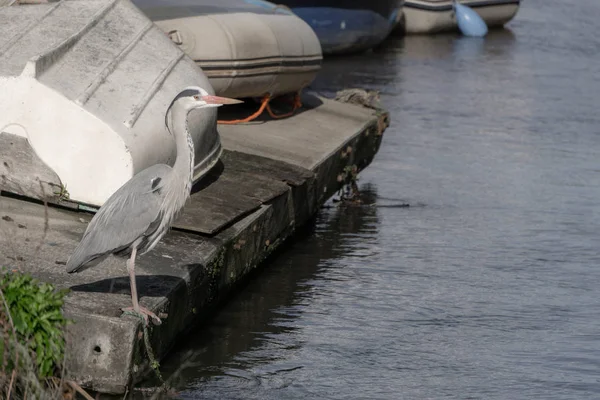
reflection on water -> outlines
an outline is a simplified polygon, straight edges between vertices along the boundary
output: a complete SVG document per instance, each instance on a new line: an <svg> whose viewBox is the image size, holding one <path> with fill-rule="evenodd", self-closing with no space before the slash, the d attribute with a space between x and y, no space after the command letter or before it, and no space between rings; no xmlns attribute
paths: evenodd
<svg viewBox="0 0 600 400"><path fill-rule="evenodd" d="M182 382L192 381L195 389L202 392L210 386L212 380L232 380L235 386L271 384L271 379L282 379L280 374L294 371L304 367L285 360L288 356L276 354L280 351L293 351L300 346L294 335L303 328L298 325L298 317L303 314L306 305L315 301L321 295L313 284L327 275L327 265L342 257L352 257L358 260L370 257L376 247L375 238L379 223L377 206L328 206L319 215L313 226L299 235L293 246L293 250L276 257L277 268L268 268L250 283L247 288L226 305L208 326L195 331L193 341L176 353L165 366L163 373L172 376L176 371L176 379ZM374 204L376 197L376 187L367 184L362 191L364 202ZM394 202L390 201L388 206L393 206Z"/></svg>
<svg viewBox="0 0 600 400"><path fill-rule="evenodd" d="M274 260L208 324L192 332L178 353L165 363L166 373L178 369L188 349L194 354L186 359L195 364L179 373L178 388L185 399L587 399L600 398L600 267L600 165L600 115L597 111L600 88L600 40L595 32L600 8L598 0L527 0L507 30L492 32L484 41L454 35L396 38L367 54L329 59L312 89L328 95L346 87L363 87L382 91L382 103L391 111L392 121L374 163L360 176L360 186L370 197L367 206L341 208L332 203L321 211L313 228Z"/></svg>
<svg viewBox="0 0 600 400"><path fill-rule="evenodd" d="M348 56L327 58L323 65L322 69L310 88L330 98L336 91L351 87L365 87L379 91L384 95L397 96L402 89L406 78L403 74L404 68L413 68L418 65L435 64L428 67L439 77L432 80L437 82L441 73L456 71L468 63L493 63L497 60L506 61L511 55L516 42L516 36L510 29L492 30L485 39L468 38L453 34L433 36L391 37L378 48L367 53ZM407 54L411 56L409 60L401 58Z"/></svg>

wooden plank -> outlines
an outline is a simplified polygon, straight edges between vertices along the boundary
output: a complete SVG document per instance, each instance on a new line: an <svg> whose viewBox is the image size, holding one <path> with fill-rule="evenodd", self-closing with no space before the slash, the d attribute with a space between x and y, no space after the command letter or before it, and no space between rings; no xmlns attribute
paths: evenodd
<svg viewBox="0 0 600 400"><path fill-rule="evenodd" d="M260 207L261 202L257 199L242 195L233 190L229 185L239 183L234 177L229 177L221 175L217 180L201 191L193 194L182 212L173 225L174 228L182 229L209 235L214 234L228 225L233 222L252 212Z"/></svg>
<svg viewBox="0 0 600 400"><path fill-rule="evenodd" d="M227 164L229 169L241 172L246 172L254 175L258 175L267 177L284 182L294 187L302 185L309 179L314 178L314 173L304 168L281 161L255 155L243 153L236 151L228 150L224 150L220 160Z"/></svg>
<svg viewBox="0 0 600 400"><path fill-rule="evenodd" d="M57 174L44 163L35 153L26 138L5 132L0 132L0 190L34 198L44 201L58 202L62 196L67 195L62 188L62 184Z"/></svg>
<svg viewBox="0 0 600 400"><path fill-rule="evenodd" d="M194 188L191 198L181 214L175 222L173 227L208 235L213 235L247 215L256 210L262 205L283 194L290 190L288 185L283 182L264 175L245 171L242 163L237 161L242 159L235 154L231 154L221 160L221 165L213 169L203 181L198 184L199 188Z"/></svg>
<svg viewBox="0 0 600 400"><path fill-rule="evenodd" d="M286 183L292 188L292 192L294 215L294 222L296 225L304 223L315 212L316 206L316 181L314 172L292 164L255 155L238 152L236 151L224 150L223 154L221 159L228 163L230 169L241 171L245 171L252 174L272 178Z"/></svg>

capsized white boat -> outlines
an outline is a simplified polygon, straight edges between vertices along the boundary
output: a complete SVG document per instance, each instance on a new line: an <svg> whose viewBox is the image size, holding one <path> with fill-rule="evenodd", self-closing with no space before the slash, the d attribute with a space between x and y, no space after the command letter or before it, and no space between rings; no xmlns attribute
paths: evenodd
<svg viewBox="0 0 600 400"><path fill-rule="evenodd" d="M233 0L133 0L154 22L200 66L210 81L217 95L236 98L247 97L258 97L268 94L272 96L296 92L307 86L313 81L321 67L322 57L321 45L315 33L307 23L285 8L265 1Z"/></svg>
<svg viewBox="0 0 600 400"><path fill-rule="evenodd" d="M99 206L118 188L138 172L156 163L172 164L176 155L174 140L165 128L165 112L175 95L186 86L201 86L214 95L212 87L200 68L137 8L128 0L64 0L47 4L0 7L0 135L25 138L36 156L57 175L72 201ZM188 124L196 146L195 180L199 178L218 161L221 151L220 139L216 127L216 108L192 111ZM12 164L24 160L4 149L0 149L0 189L10 190L27 184Z"/></svg>
<svg viewBox="0 0 600 400"><path fill-rule="evenodd" d="M453 13L452 0L406 0L404 6L404 29L407 34L424 34L455 30L457 29L457 23ZM477 12L490 28L501 27L510 21L516 14L520 5L520 0L459 0L459 3L468 6Z"/></svg>

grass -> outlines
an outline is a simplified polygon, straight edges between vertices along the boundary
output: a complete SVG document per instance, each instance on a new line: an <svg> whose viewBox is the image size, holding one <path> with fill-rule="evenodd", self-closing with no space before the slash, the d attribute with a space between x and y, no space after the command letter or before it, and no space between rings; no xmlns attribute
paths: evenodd
<svg viewBox="0 0 600 400"><path fill-rule="evenodd" d="M23 399L53 399L76 398L77 392L86 398L91 399L80 387L72 382L64 380L65 348L65 328L70 322L62 315L62 307L67 291L56 290L52 285L40 282L27 275L3 270L0 281L0 398L18 400Z"/></svg>

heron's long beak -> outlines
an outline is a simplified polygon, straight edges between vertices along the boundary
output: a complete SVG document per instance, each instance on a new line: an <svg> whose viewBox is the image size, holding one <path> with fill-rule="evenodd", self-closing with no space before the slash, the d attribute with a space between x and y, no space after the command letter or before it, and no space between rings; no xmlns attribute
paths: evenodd
<svg viewBox="0 0 600 400"><path fill-rule="evenodd" d="M222 105L227 105L243 103L243 101L237 99L222 97L210 95L206 95L201 97L203 101L207 103L207 104Z"/></svg>

